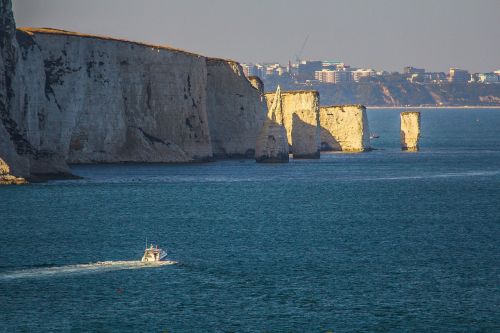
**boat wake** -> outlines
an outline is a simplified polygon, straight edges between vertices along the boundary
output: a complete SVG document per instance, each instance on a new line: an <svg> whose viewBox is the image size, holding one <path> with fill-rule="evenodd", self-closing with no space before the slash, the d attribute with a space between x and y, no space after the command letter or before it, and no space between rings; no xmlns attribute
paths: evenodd
<svg viewBox="0 0 500 333"><path fill-rule="evenodd" d="M45 278L54 276L65 275L76 275L83 274L100 273L112 271L136 269L155 268L175 264L178 262L172 261L144 262L138 261L106 261L104 262L59 266L36 268L29 268L0 273L0 280L29 279Z"/></svg>
<svg viewBox="0 0 500 333"><path fill-rule="evenodd" d="M459 172L453 173L435 174L408 176L381 177L376 177L362 178L356 180L371 181L397 180L403 180L424 179L443 178L466 177L488 177L500 175L500 171L472 171L468 172Z"/></svg>

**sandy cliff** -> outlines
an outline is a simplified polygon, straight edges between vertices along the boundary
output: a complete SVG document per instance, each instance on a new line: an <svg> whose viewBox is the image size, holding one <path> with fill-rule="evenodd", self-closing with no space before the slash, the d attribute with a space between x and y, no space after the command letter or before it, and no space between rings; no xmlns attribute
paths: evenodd
<svg viewBox="0 0 500 333"><path fill-rule="evenodd" d="M327 151L336 151L359 152L365 151L370 149L370 134L365 106L359 105L343 105L341 106L329 106L320 108L321 138L321 149Z"/></svg>
<svg viewBox="0 0 500 333"><path fill-rule="evenodd" d="M289 145L294 158L319 158L320 154L319 95L317 91L290 91L281 93L283 102L283 123L286 129ZM274 94L269 93L264 96L266 96L268 108L272 105L274 98Z"/></svg>
<svg viewBox="0 0 500 333"><path fill-rule="evenodd" d="M401 122L401 144L402 150L413 151L419 151L420 126L420 112L401 112L400 116Z"/></svg>

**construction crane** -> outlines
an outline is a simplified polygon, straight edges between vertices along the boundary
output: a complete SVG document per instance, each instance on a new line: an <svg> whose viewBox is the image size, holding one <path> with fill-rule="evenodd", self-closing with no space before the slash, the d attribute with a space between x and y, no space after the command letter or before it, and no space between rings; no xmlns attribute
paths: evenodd
<svg viewBox="0 0 500 333"><path fill-rule="evenodd" d="M296 60L298 64L299 63L301 59L302 54L308 41L309 37L309 35L307 35L303 43L299 52L296 56Z"/></svg>

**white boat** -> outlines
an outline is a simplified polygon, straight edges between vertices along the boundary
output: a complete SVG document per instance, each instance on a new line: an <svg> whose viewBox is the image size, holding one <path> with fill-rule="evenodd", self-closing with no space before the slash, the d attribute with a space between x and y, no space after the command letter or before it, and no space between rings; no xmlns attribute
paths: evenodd
<svg viewBox="0 0 500 333"><path fill-rule="evenodd" d="M152 243L149 248L147 247L141 260L141 262L157 262L162 261L166 258L167 254L167 251L157 247L157 245L155 246L154 247Z"/></svg>

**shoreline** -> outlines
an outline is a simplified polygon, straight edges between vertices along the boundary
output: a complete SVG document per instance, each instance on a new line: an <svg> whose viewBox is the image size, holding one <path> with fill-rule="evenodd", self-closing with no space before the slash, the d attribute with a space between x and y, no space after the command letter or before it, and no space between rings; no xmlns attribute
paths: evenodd
<svg viewBox="0 0 500 333"><path fill-rule="evenodd" d="M368 109L500 109L500 106L364 106Z"/></svg>

